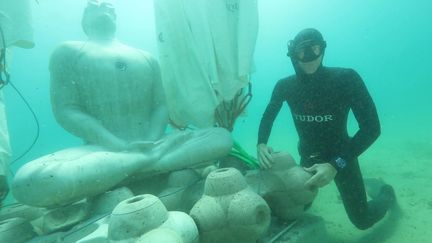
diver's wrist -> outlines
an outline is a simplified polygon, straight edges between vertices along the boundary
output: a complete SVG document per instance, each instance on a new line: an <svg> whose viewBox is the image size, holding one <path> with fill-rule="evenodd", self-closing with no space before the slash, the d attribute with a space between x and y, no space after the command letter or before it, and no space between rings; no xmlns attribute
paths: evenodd
<svg viewBox="0 0 432 243"><path fill-rule="evenodd" d="M341 157L339 156L335 158L331 161L330 165L331 164L338 172L343 169L347 166L347 161Z"/></svg>

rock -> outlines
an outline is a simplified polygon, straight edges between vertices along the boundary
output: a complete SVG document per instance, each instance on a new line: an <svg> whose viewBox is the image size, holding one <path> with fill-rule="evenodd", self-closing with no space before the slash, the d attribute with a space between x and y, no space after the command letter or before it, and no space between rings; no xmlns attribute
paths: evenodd
<svg viewBox="0 0 432 243"><path fill-rule="evenodd" d="M54 209L50 211L41 217L33 221L32 224L39 235L43 235L62 230L65 230L71 228L75 225L89 217L89 204L84 201L77 203L63 207Z"/></svg>
<svg viewBox="0 0 432 243"><path fill-rule="evenodd" d="M12 242L17 243L26 242L36 236L36 234L33 229L30 223L26 220L22 218L12 218L0 222L0 242Z"/></svg>

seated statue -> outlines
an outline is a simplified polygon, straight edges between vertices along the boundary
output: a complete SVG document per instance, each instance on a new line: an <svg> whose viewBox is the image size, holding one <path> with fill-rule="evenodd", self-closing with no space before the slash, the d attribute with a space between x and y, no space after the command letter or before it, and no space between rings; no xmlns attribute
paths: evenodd
<svg viewBox="0 0 432 243"><path fill-rule="evenodd" d="M220 158L228 154L232 146L231 134L223 128L212 128L189 131L176 131L165 135L168 119L158 62L147 52L127 46L115 39L116 23L116 15L112 5L104 2L89 1L82 18L82 28L90 40L84 42L72 41L63 43L53 53L50 60L51 88L51 101L54 115L61 126L68 131L84 140L85 145L60 151L37 159L28 163L19 169L12 183L13 194L18 201L27 205L43 207L55 207L68 204L84 198L100 194L133 177L144 177L191 167Z"/></svg>

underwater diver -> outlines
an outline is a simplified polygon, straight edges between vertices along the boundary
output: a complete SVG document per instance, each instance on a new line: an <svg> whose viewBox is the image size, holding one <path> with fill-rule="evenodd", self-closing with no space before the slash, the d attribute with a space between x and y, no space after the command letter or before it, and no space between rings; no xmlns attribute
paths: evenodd
<svg viewBox="0 0 432 243"><path fill-rule="evenodd" d="M62 44L53 52L50 59L51 89L50 93L53 112L57 121L64 129L83 140L86 145L67 149L45 156L29 162L19 169L12 183L12 193L20 203L41 207L54 207L69 204L85 198L101 194L134 177L146 179L152 175L190 168L202 163L207 163L228 154L232 146L231 134L225 129L219 128L199 129L192 131L175 131L169 134L165 134L168 121L168 116L158 63L149 53L123 44L115 38L116 26L116 15L113 5L98 1L89 1L83 13L82 26L85 33L88 37L88 41L69 41Z"/></svg>
<svg viewBox="0 0 432 243"><path fill-rule="evenodd" d="M348 216L353 224L360 229L365 229L369 228L385 216L386 212L397 203L393 187L377 179L370 179L365 188L357 157L364 152L380 135L380 124L375 105L361 77L353 69L326 67L322 65L326 44L320 32L312 28L301 30L288 45L288 53L295 70L295 75L279 80L274 89L269 103L262 117L259 129L257 151L260 164L263 169L271 168L272 164L271 154L273 150L267 144L274 122L285 100L290 108L299 138L298 147L301 158L300 163L306 171L313 173L312 178L305 184L312 188L325 186L334 180L339 191ZM359 129L352 138L348 135L347 126L348 114L351 109L359 126ZM367 201L366 189L372 200Z"/></svg>

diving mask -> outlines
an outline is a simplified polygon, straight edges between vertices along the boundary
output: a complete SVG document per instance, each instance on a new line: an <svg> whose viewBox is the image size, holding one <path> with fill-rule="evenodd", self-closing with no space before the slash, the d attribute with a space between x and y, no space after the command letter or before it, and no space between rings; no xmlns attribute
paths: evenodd
<svg viewBox="0 0 432 243"><path fill-rule="evenodd" d="M296 60L302 62L310 62L315 60L320 56L322 55L326 46L326 41L321 41L307 40L295 45L293 41L290 41L288 45L288 53L287 55Z"/></svg>

